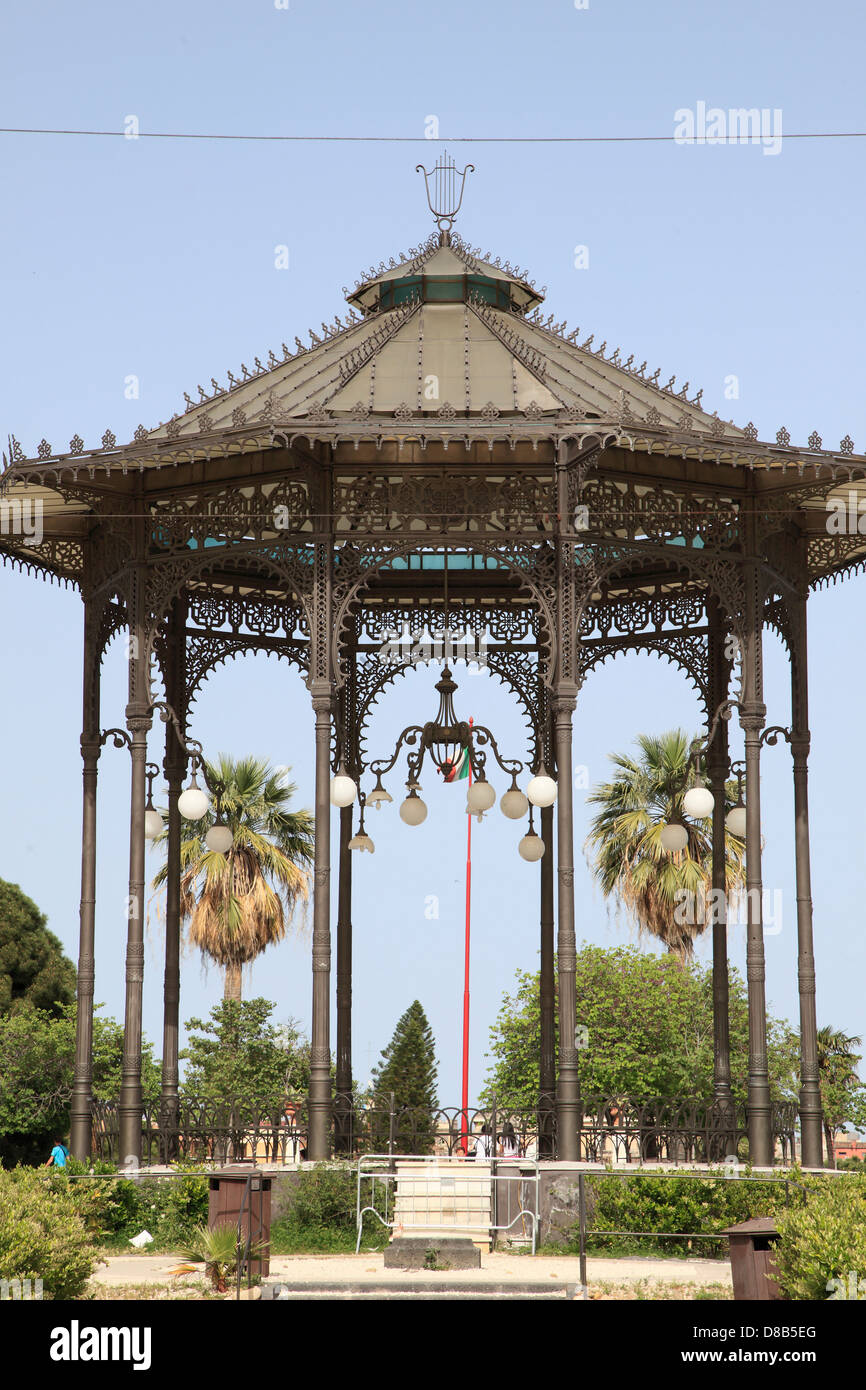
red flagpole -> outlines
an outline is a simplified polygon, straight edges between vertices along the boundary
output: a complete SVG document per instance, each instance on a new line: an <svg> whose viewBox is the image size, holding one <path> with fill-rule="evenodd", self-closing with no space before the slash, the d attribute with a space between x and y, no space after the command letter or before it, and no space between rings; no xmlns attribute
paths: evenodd
<svg viewBox="0 0 866 1390"><path fill-rule="evenodd" d="M471 908L471 834L472 814L467 812L467 850L465 904L465 954L463 1010L462 1093L462 1110L463 1122L462 1145L464 1155L468 1155L468 1136L469 1132L468 1109L469 1026L470 998L469 986L470 980L470 930ZM472 787L472 769L470 760L469 769L469 787ZM471 728L473 721L471 717L469 723Z"/></svg>

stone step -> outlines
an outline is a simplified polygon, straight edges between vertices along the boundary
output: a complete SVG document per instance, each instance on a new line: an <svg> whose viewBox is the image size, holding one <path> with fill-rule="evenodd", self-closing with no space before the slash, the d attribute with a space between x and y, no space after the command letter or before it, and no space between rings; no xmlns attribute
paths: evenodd
<svg viewBox="0 0 866 1390"><path fill-rule="evenodd" d="M277 1281L261 1285L261 1301L403 1300L442 1301L497 1301L502 1299L539 1300L573 1300L579 1293L579 1286L564 1282L554 1287L548 1284L530 1283L513 1284L432 1282L421 1279L403 1283L386 1282L323 1284Z"/></svg>

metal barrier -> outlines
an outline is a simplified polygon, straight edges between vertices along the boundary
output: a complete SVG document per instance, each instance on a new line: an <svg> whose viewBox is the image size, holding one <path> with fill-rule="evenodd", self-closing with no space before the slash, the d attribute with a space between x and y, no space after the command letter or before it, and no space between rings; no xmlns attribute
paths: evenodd
<svg viewBox="0 0 866 1390"><path fill-rule="evenodd" d="M479 1160L448 1156L421 1157L367 1154L359 1157L356 1207L357 1229L356 1253L360 1252L364 1216L370 1212L388 1230L438 1235L461 1233L488 1241L498 1232L512 1231L521 1222L521 1234L529 1238L535 1255L539 1222L540 1175L538 1161L524 1158ZM384 1214L376 1204L377 1184L382 1184ZM370 1183L369 1202L363 1204L362 1183ZM445 1220L445 1210L454 1214Z"/></svg>
<svg viewBox="0 0 866 1390"><path fill-rule="evenodd" d="M695 1180L710 1181L714 1184L721 1182L746 1182L759 1186L784 1186L786 1207L791 1203L791 1187L796 1188L805 1202L809 1192L804 1184L792 1178L747 1174L714 1172L710 1174L659 1172L632 1173L608 1170L603 1173L593 1172L581 1172L577 1175L578 1197L578 1249L580 1276L580 1288L583 1298L587 1297L587 1253L588 1237L603 1237L648 1238L654 1241L671 1240L704 1241L721 1242L724 1238L722 1232L677 1232L625 1230L587 1226L587 1181L615 1179L629 1182Z"/></svg>

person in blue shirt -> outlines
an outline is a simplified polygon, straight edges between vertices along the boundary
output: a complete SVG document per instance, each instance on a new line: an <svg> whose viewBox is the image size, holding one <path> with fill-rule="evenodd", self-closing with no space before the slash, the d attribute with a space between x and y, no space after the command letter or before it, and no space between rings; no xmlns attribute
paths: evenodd
<svg viewBox="0 0 866 1390"><path fill-rule="evenodd" d="M56 1139L49 1158L44 1166L55 1166L61 1168L65 1167L69 1154L69 1150L60 1139Z"/></svg>

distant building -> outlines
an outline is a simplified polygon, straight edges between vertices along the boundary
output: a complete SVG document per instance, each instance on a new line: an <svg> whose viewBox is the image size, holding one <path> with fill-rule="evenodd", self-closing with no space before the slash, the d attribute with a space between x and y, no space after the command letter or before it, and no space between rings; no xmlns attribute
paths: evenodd
<svg viewBox="0 0 866 1390"><path fill-rule="evenodd" d="M866 1160L866 1140L855 1135L849 1135L842 1133L835 1139L835 1154L837 1161L854 1158L862 1161Z"/></svg>

